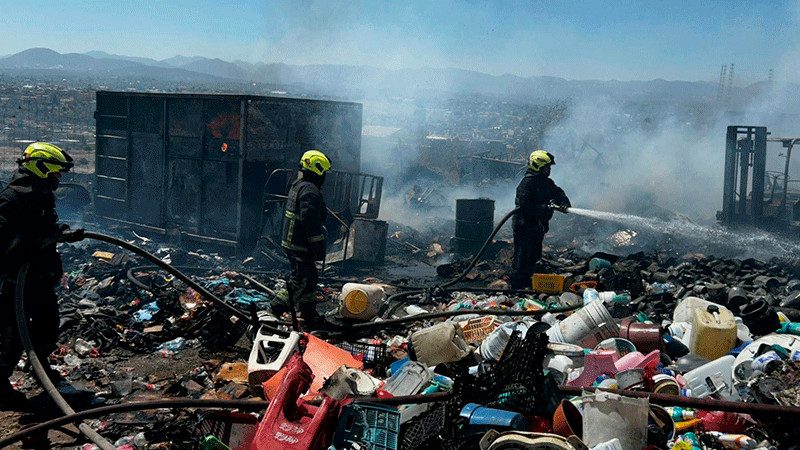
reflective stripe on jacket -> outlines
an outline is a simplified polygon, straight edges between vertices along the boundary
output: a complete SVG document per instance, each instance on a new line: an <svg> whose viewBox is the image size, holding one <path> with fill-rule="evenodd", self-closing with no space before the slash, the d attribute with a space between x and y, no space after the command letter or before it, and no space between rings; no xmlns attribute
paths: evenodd
<svg viewBox="0 0 800 450"><path fill-rule="evenodd" d="M316 261L325 258L325 239L322 228L327 214L326 207L319 188L314 184L308 181L301 179L294 182L289 191L286 204L283 225L281 244L284 249L301 253L311 253Z"/></svg>

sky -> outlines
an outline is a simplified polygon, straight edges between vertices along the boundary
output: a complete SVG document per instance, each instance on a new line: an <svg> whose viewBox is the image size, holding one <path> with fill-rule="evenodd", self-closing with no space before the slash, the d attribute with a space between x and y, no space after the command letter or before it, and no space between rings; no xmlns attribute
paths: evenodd
<svg viewBox="0 0 800 450"><path fill-rule="evenodd" d="M776 81L800 82L800 0L593 1L533 0L303 0L136 0L77 0L66 2L62 0L2 1L0 55L9 55L34 47L46 47L65 54L99 50L114 54L162 59L182 55L266 63L363 65L395 69L428 67L472 70L496 75L555 76L571 79L614 80L644 80L657 79L718 82L722 64L735 64L735 86L766 80L771 68Z"/></svg>

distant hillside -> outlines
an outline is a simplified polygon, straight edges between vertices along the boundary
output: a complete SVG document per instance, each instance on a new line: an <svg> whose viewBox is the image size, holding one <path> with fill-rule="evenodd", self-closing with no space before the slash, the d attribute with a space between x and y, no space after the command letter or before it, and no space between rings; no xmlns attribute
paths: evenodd
<svg viewBox="0 0 800 450"><path fill-rule="evenodd" d="M0 59L0 70L57 70L79 74L89 74L152 78L166 81L227 82L253 82L281 86L289 85L335 97L364 98L371 96L400 96L456 94L468 95L474 94L517 99L556 99L606 96L617 102L627 101L669 103L681 102L700 103L714 102L718 84L711 82L669 81L665 80L631 81L568 80L556 77L521 77L509 74L498 76L467 70L422 68L394 70L363 66L327 65L296 66L281 63L255 64L240 61L228 62L218 59L178 56L160 61L154 59L116 55L95 51L84 54L61 54L45 48L34 48ZM735 88L732 97L746 102L761 91L764 86L756 84L743 88ZM791 86L786 95L800 94L800 86Z"/></svg>

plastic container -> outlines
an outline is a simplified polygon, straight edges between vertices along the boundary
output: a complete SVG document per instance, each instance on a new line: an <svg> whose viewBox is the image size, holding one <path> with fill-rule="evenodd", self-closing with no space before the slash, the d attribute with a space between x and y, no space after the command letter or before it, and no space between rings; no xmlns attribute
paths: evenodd
<svg viewBox="0 0 800 450"><path fill-rule="evenodd" d="M563 291L564 283L566 278L564 275L546 274L534 274L532 278L532 286L533 290L546 293L560 293Z"/></svg>
<svg viewBox="0 0 800 450"><path fill-rule="evenodd" d="M543 367L561 371L566 374L569 369L574 368L583 367L585 355L583 348L576 345L558 342L548 343L543 363ZM570 361L568 362L563 358L566 358ZM550 364L555 360L557 362Z"/></svg>
<svg viewBox="0 0 800 450"><path fill-rule="evenodd" d="M633 369L629 369L619 372L615 376L619 389L627 390L628 389L638 389L644 387L645 375L644 369L634 368Z"/></svg>
<svg viewBox="0 0 800 450"><path fill-rule="evenodd" d="M599 292L598 295L599 300L606 304L610 304L614 302L614 299L618 297L615 291L604 291L603 292Z"/></svg>
<svg viewBox="0 0 800 450"><path fill-rule="evenodd" d="M492 408L483 407L475 403L467 403L462 409L460 413L460 417L467 419L469 424L470 431L486 431L489 429L503 429L524 430L528 430L528 424L524 417L518 413Z"/></svg>
<svg viewBox="0 0 800 450"><path fill-rule="evenodd" d="M711 304L704 308L697 307L692 312L692 329L689 346L691 352L711 360L719 358L725 355L735 347L737 336L737 329L733 314L727 309Z"/></svg>
<svg viewBox="0 0 800 450"><path fill-rule="evenodd" d="M417 358L417 360L429 366L434 366L441 363L450 363L460 360L470 352L470 347L466 342L461 329L456 323L450 322L443 322L436 325L418 331L412 334L411 339Z"/></svg>
<svg viewBox="0 0 800 450"><path fill-rule="evenodd" d="M685 322L690 323L692 322L693 312L694 308L701 308L705 310L709 305L715 305L722 310L723 309L728 309L723 306L694 296L688 296L678 302L673 313L673 322Z"/></svg>
<svg viewBox="0 0 800 450"><path fill-rule="evenodd" d="M368 321L376 316L383 302L384 294L384 290L382 286L373 284L345 283L339 296L340 304L340 313L342 317Z"/></svg>
<svg viewBox="0 0 800 450"><path fill-rule="evenodd" d="M654 393L668 395L672 395L679 396L681 391L679 384L675 378L666 374L655 374L652 379Z"/></svg>
<svg viewBox="0 0 800 450"><path fill-rule="evenodd" d="M775 310L763 299L756 299L751 302L741 307L739 314L745 324L753 335L760 336L766 335L774 332L780 328L781 324L778 316Z"/></svg>
<svg viewBox="0 0 800 450"><path fill-rule="evenodd" d="M372 450L396 450L398 446L398 441L400 425L400 414L395 407L366 403L353 403L344 407L332 442L336 448L351 448L352 444L366 445Z"/></svg>
<svg viewBox="0 0 800 450"><path fill-rule="evenodd" d="M643 450L647 444L647 431L649 411L650 411L647 398L629 398L606 392L596 392L592 394L586 393L582 396L583 408L583 441L587 446L592 447L609 442L614 439L619 439L622 448L626 450Z"/></svg>
<svg viewBox="0 0 800 450"><path fill-rule="evenodd" d="M387 345L383 343L350 342L344 341L336 344L337 347L347 351L354 355L358 359L362 360L365 368L372 368L376 374L383 375L386 364Z"/></svg>
<svg viewBox="0 0 800 450"><path fill-rule="evenodd" d="M715 394L726 400L739 401L739 395L733 384L732 370L735 359L732 355L726 355L688 372L684 376L686 383L686 387L689 388L693 397L702 398L708 397Z"/></svg>
<svg viewBox="0 0 800 450"><path fill-rule="evenodd" d="M575 404L564 398L553 414L552 426L553 432L566 438L574 435L581 439L583 434L582 429L582 414Z"/></svg>
<svg viewBox="0 0 800 450"><path fill-rule="evenodd" d="M331 441L333 429L338 420L341 403L327 396L323 396L322 405L312 410L299 401L302 395L307 392L311 384L312 370L297 353L287 364L287 372L277 396L272 400L260 424L250 447L251 450L282 450L297 449L320 450L327 449Z"/></svg>
<svg viewBox="0 0 800 450"><path fill-rule="evenodd" d="M583 295L583 305L587 305L592 302L600 300L599 299L599 294L597 290L593 288L588 288L584 290Z"/></svg>
<svg viewBox="0 0 800 450"><path fill-rule="evenodd" d="M622 445L618 438L614 438L609 441L599 444L595 445L591 450L626 450Z"/></svg>
<svg viewBox="0 0 800 450"><path fill-rule="evenodd" d="M280 370L286 363L291 356L298 350L299 346L300 334L296 332L291 332L289 337L285 338L272 334L268 334L260 327L255 337L248 361L248 381L251 387L254 391L259 392L261 388L261 384L267 380Z"/></svg>
<svg viewBox="0 0 800 450"><path fill-rule="evenodd" d="M597 377L606 374L615 375L618 371L615 365L616 352L608 350L602 350L591 352L585 356L584 361L583 370L577 378L569 380L567 383L568 386L573 386L590 387Z"/></svg>
<svg viewBox="0 0 800 450"><path fill-rule="evenodd" d="M393 374L384 386L382 390L394 396L403 396L414 395L420 392L433 378L431 371L424 365L418 362L410 361L403 365L399 372Z"/></svg>
<svg viewBox="0 0 800 450"><path fill-rule="evenodd" d="M667 329L670 335L677 339L683 340L684 336L691 331L691 324L686 322L675 322L670 325Z"/></svg>
<svg viewBox="0 0 800 450"><path fill-rule="evenodd" d="M495 324L496 316L480 316L482 317L473 318L460 323L466 342L471 344L483 341L495 328Z"/></svg>
<svg viewBox="0 0 800 450"><path fill-rule="evenodd" d="M619 328L603 303L595 300L560 322L557 327L552 327L546 332L551 342L565 342L579 345L585 348L592 348L605 339L618 336Z"/></svg>
<svg viewBox="0 0 800 450"><path fill-rule="evenodd" d="M518 322L506 322L495 330L484 339L479 348L479 354L486 360L499 360L511 336L515 330L527 331L527 324Z"/></svg>
<svg viewBox="0 0 800 450"><path fill-rule="evenodd" d="M630 341L635 345L637 350L643 353L648 353L654 350L664 351L663 334L663 330L660 325L635 322L629 319L624 319L620 325L619 333L619 337Z"/></svg>

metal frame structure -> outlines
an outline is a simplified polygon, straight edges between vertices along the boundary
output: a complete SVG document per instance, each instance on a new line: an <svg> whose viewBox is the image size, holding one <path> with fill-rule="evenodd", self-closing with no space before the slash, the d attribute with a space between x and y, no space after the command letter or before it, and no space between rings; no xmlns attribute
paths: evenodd
<svg viewBox="0 0 800 450"><path fill-rule="evenodd" d="M728 126L727 131L724 175L723 208L717 215L718 220L727 224L745 223L767 228L788 228L800 219L800 192L791 188L790 184L799 181L790 179L790 170L792 150L794 145L800 142L800 137L771 137L765 126ZM785 164L782 172L766 170L767 142L781 143L784 150Z"/></svg>

